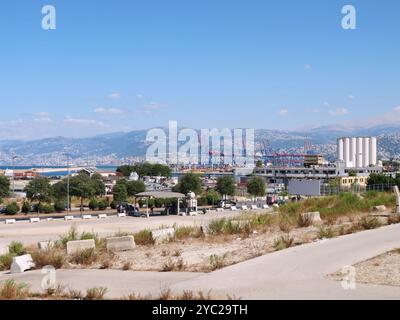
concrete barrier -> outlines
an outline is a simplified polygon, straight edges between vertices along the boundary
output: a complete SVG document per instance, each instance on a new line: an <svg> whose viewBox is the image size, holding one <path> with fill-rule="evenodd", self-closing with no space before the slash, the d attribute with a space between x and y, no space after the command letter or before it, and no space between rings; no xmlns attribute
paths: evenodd
<svg viewBox="0 0 400 320"><path fill-rule="evenodd" d="M225 210L222 208L217 208L216 211L218 212L222 212Z"/></svg>
<svg viewBox="0 0 400 320"><path fill-rule="evenodd" d="M115 252L120 251L126 251L134 249L135 245L134 237L132 236L124 236L120 237L114 237L106 238L106 245L107 251Z"/></svg>
<svg viewBox="0 0 400 320"><path fill-rule="evenodd" d="M41 250L47 250L53 248L55 244L53 241L42 241L38 242L38 248Z"/></svg>
<svg viewBox="0 0 400 320"><path fill-rule="evenodd" d="M66 221L73 220L74 218L74 216L65 216L64 219Z"/></svg>
<svg viewBox="0 0 400 320"><path fill-rule="evenodd" d="M241 210L247 211L248 209L247 205L242 205L241 208Z"/></svg>
<svg viewBox="0 0 400 320"><path fill-rule="evenodd" d="M269 209L269 206L267 204L263 204L262 208L263 206L263 209Z"/></svg>
<svg viewBox="0 0 400 320"><path fill-rule="evenodd" d="M374 210L379 212L383 212L387 211L387 209L385 205L377 205L379 206L374 206L373 210L374 208Z"/></svg>
<svg viewBox="0 0 400 320"><path fill-rule="evenodd" d="M126 213L118 213L117 216L120 217L126 217Z"/></svg>
<svg viewBox="0 0 400 320"><path fill-rule="evenodd" d="M251 209L254 210L258 210L258 209L257 205L251 205Z"/></svg>
<svg viewBox="0 0 400 320"><path fill-rule="evenodd" d="M82 219L86 220L91 219L92 219L92 215L82 215Z"/></svg>
<svg viewBox="0 0 400 320"><path fill-rule="evenodd" d="M6 219L5 222L5 224L15 224L16 222L16 220L14 219Z"/></svg>
<svg viewBox="0 0 400 320"><path fill-rule="evenodd" d="M53 218L49 217L51 218L46 218L46 221L49 222L53 221Z"/></svg>
<svg viewBox="0 0 400 320"><path fill-rule="evenodd" d="M95 247L95 243L94 239L90 239L86 240L81 240L71 241L67 242L67 254L71 254L84 250L90 249L94 249Z"/></svg>
<svg viewBox="0 0 400 320"><path fill-rule="evenodd" d="M173 228L166 228L164 229L160 229L154 230L150 233L152 233L152 236L156 244L159 244L169 240L171 238L175 236L175 229Z"/></svg>
<svg viewBox="0 0 400 320"><path fill-rule="evenodd" d="M397 185L393 187L394 193L395 191L396 199L396 208L395 212L396 214L400 214L400 194L398 186Z"/></svg>
<svg viewBox="0 0 400 320"><path fill-rule="evenodd" d="M25 271L35 267L35 265L30 254L20 256L16 257L13 258L10 270L11 275L12 274L18 273L22 273Z"/></svg>
<svg viewBox="0 0 400 320"><path fill-rule="evenodd" d="M230 210L231 208L231 211L237 211L238 210L236 206L231 206Z"/></svg>
<svg viewBox="0 0 400 320"><path fill-rule="evenodd" d="M107 214L99 214L98 217L98 219L106 219L107 218Z"/></svg>
<svg viewBox="0 0 400 320"><path fill-rule="evenodd" d="M308 221L313 225L317 225L322 223L321 217L319 212L309 212L300 214L301 215L301 219L303 219L303 221Z"/></svg>
<svg viewBox="0 0 400 320"><path fill-rule="evenodd" d="M30 223L36 223L40 222L40 218L36 217L32 218L29 219Z"/></svg>

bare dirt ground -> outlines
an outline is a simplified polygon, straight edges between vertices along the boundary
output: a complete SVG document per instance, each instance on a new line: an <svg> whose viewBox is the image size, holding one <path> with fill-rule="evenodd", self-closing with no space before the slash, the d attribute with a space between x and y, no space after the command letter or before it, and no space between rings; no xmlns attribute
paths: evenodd
<svg viewBox="0 0 400 320"><path fill-rule="evenodd" d="M354 265L355 271L356 283L374 284L378 285L399 286L400 288L400 249L396 249L377 256L373 258L359 263ZM341 281L343 276L340 270L329 276L329 277L335 280Z"/></svg>

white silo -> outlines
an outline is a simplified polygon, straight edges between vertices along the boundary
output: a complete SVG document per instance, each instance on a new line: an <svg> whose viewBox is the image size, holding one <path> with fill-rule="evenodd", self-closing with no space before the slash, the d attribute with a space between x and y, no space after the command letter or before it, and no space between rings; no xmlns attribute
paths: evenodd
<svg viewBox="0 0 400 320"><path fill-rule="evenodd" d="M370 137L369 146L369 163L372 165L376 165L377 163L377 138L375 137Z"/></svg>
<svg viewBox="0 0 400 320"><path fill-rule="evenodd" d="M356 150L356 167L361 168L359 167L363 167L363 138L361 137L357 137Z"/></svg>
<svg viewBox="0 0 400 320"><path fill-rule="evenodd" d="M343 161L344 159L344 151L343 138L339 138L337 141L337 159Z"/></svg>
<svg viewBox="0 0 400 320"><path fill-rule="evenodd" d="M350 140L347 136L345 139L344 137L344 160L346 164L346 167L348 167L350 158Z"/></svg>
<svg viewBox="0 0 400 320"><path fill-rule="evenodd" d="M364 137L363 140L363 167L368 167L370 163L369 154L369 148L370 138L368 137Z"/></svg>
<svg viewBox="0 0 400 320"><path fill-rule="evenodd" d="M355 167L356 165L356 145L357 139L355 137L351 137L353 138L350 138L351 142L350 147L350 155L351 167Z"/></svg>

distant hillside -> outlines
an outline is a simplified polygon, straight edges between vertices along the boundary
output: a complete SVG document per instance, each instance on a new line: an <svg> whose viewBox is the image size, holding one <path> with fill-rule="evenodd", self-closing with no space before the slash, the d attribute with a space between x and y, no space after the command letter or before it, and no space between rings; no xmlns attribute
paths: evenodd
<svg viewBox="0 0 400 320"><path fill-rule="evenodd" d="M126 133L120 132L79 139L75 138L56 137L32 141L0 141L0 164L5 165L11 164L11 158L13 154L17 155L16 164L42 165L65 165L65 155L66 149L75 163L82 164L86 163L114 164L121 160L128 158L144 156L147 148L145 141L147 130L139 130ZM378 152L382 158L400 157L400 126L380 126L368 128L359 128L337 127L330 126L301 131L284 131L260 129L255 132L256 151L267 147L270 152L289 152L296 153L304 151L304 146L311 144L313 150L323 154L329 159L334 159L336 150L336 139L341 136L373 135L378 137Z"/></svg>

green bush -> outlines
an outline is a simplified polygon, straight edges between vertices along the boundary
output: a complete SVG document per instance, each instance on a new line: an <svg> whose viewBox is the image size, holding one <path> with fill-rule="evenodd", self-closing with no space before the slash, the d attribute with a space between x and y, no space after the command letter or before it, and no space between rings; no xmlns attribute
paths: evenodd
<svg viewBox="0 0 400 320"><path fill-rule="evenodd" d="M6 207L6 213L10 215L14 215L18 213L20 211L20 207L19 206L16 202L13 202L9 204Z"/></svg>
<svg viewBox="0 0 400 320"><path fill-rule="evenodd" d="M226 221L227 220L223 218L223 219L212 220L209 224L207 230L208 228L208 233L215 235L220 234L223 232L224 225Z"/></svg>
<svg viewBox="0 0 400 320"><path fill-rule="evenodd" d="M41 203L38 208L40 213L44 213L47 214L55 212L55 209L53 205L49 204L45 204Z"/></svg>
<svg viewBox="0 0 400 320"><path fill-rule="evenodd" d="M0 271L2 271L9 270L11 266L14 255L9 253L8 254L0 255Z"/></svg>
<svg viewBox="0 0 400 320"><path fill-rule="evenodd" d="M8 247L9 253L13 255L18 256L22 255L26 253L26 251L23 244L22 243L17 241L12 241Z"/></svg>
<svg viewBox="0 0 400 320"><path fill-rule="evenodd" d="M89 206L89 209L94 211L94 210L98 209L98 201L95 199L91 199L88 206Z"/></svg>
<svg viewBox="0 0 400 320"><path fill-rule="evenodd" d="M23 213L27 214L31 212L31 206L29 202L28 201L24 201L23 205L22 206L22 210L21 208L22 213Z"/></svg>
<svg viewBox="0 0 400 320"><path fill-rule="evenodd" d="M152 234L150 230L143 230L136 233L134 235L134 239L136 244L139 245L154 245L155 242L152 236Z"/></svg>
<svg viewBox="0 0 400 320"><path fill-rule="evenodd" d="M204 233L201 227L187 226L183 226L181 227L175 228L175 238L181 240L179 239L190 238L200 238L204 236Z"/></svg>
<svg viewBox="0 0 400 320"><path fill-rule="evenodd" d="M114 210L117 208L117 203L114 199L110 204L110 208Z"/></svg>
<svg viewBox="0 0 400 320"><path fill-rule="evenodd" d="M102 211L107 209L108 205L108 203L106 199L101 199L103 200L98 201L98 209Z"/></svg>
<svg viewBox="0 0 400 320"><path fill-rule="evenodd" d="M59 213L65 211L65 206L66 208L65 201L61 200L57 200L56 202L55 200L54 206L54 210Z"/></svg>

